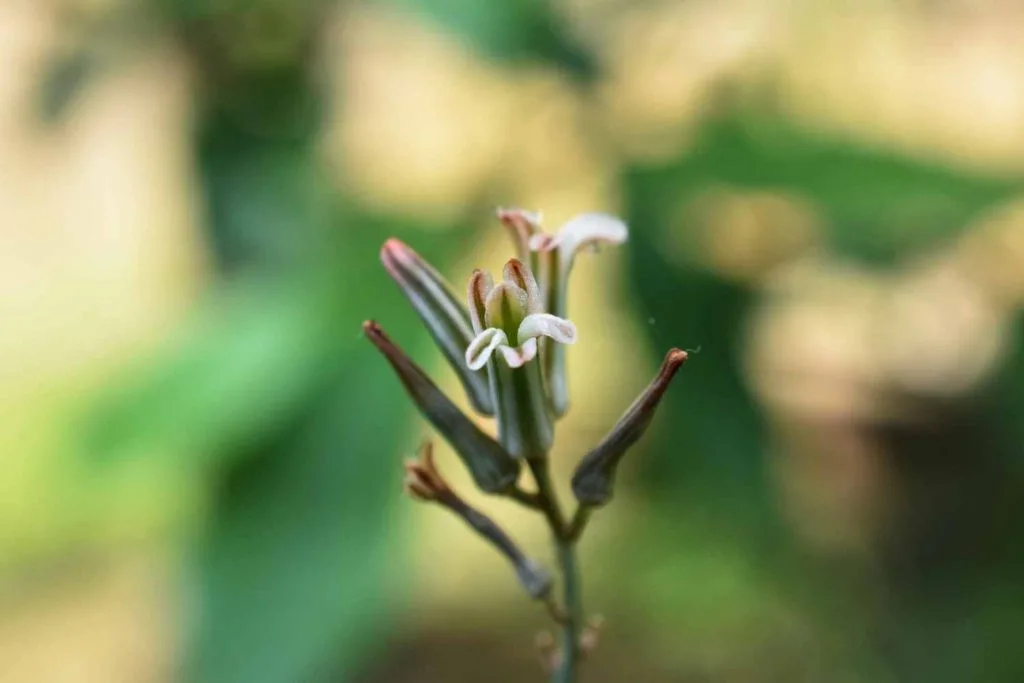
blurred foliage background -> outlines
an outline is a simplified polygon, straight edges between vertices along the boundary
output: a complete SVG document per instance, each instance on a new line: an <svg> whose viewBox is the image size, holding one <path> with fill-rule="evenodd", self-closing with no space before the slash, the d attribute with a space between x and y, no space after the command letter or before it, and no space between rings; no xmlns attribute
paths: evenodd
<svg viewBox="0 0 1024 683"><path fill-rule="evenodd" d="M401 499L399 464L425 433L384 364L360 338L359 322L374 316L457 396L457 385L376 260L387 236L405 238L460 285L473 266L495 269L510 252L491 214L496 204L541 209L552 228L579 211L606 210L625 216L633 233L625 249L580 260L569 299L582 338L570 357L575 408L560 426L555 468L564 478L643 386L666 347L695 349L654 429L628 463L616 503L598 515L582 548L587 605L610 623L585 680L902 683L1024 680L1018 637L1024 627L1024 184L1024 10L1011 1L617 0L391 1L263 0L7 0L0 5L0 452L0 681L70 682L540 681L530 639L545 617L518 593L507 567L454 520ZM544 557L544 529L504 501L483 502L527 547ZM442 453L445 470L466 483L451 453Z"/></svg>

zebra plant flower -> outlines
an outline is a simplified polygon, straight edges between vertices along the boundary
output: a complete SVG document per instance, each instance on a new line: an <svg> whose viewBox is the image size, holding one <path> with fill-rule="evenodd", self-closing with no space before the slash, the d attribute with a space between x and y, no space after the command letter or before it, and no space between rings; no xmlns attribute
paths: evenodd
<svg viewBox="0 0 1024 683"><path fill-rule="evenodd" d="M624 222L613 216L600 213L587 213L576 216L563 225L554 235L542 231L540 214L518 209L500 209L498 217L507 228L520 253L528 253L534 271L540 273L543 309L555 317L563 318L567 317L567 292L568 280L577 255L583 251L605 245L623 244L628 239L628 230ZM548 379L551 404L556 416L561 416L568 410L569 396L565 372L566 359L564 348L552 344L544 359L546 375Z"/></svg>
<svg viewBox="0 0 1024 683"><path fill-rule="evenodd" d="M518 259L511 259L504 265L504 280L495 286L491 277L479 270L474 272L469 285L468 299L475 338L469 344L465 354L466 365L472 370L478 370L485 366L493 353L498 352L509 368L520 368L538 355L538 337L547 337L561 344L574 344L576 340L576 327L571 321L545 312L537 283L532 273Z"/></svg>
<svg viewBox="0 0 1024 683"><path fill-rule="evenodd" d="M576 340L576 328L570 321L544 312L538 286L532 273L518 260L512 259L505 265L503 281L495 285L488 275L479 270L474 272L469 285L467 296L475 337L466 350L466 364L473 371L487 366L492 385L493 402L496 408L499 441L515 458L544 458L553 441L552 417L540 362L534 360L538 353L538 338L545 337L559 344L573 344Z"/></svg>
<svg viewBox="0 0 1024 683"><path fill-rule="evenodd" d="M611 501L619 463L646 430L687 354L677 348L669 351L658 374L606 437L578 463L571 485L578 504L571 518L564 515L549 475L549 456L554 442L554 421L568 409L568 392L565 380L565 350L577 341L577 330L566 314L567 281L577 254L599 244L620 244L628 238L625 224L615 217L594 213L577 216L552 235L543 232L539 215L516 209L498 210L498 218L510 232L518 257L507 261L500 283L479 269L471 274L464 306L438 272L407 246L392 238L382 247L381 260L412 306L462 384L470 405L482 417L495 417L497 438L492 437L458 408L411 358L373 321L364 322L364 333L386 359L421 413L450 444L483 492L507 497L543 515L554 538L562 585L561 600L556 596L550 574L520 550L519 546L486 514L464 501L440 474L428 444L419 459L406 464L406 490L412 498L439 506L458 516L511 563L519 580L531 598L543 603L561 630L561 651L541 653L554 683L574 682L583 649L594 638L585 629L574 549L591 515ZM532 490L520 487L520 470L528 468L533 480Z"/></svg>

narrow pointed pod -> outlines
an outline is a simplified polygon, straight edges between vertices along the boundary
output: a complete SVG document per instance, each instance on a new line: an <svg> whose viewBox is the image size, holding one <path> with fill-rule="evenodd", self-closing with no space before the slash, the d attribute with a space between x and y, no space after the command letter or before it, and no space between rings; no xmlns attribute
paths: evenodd
<svg viewBox="0 0 1024 683"><path fill-rule="evenodd" d="M616 470L622 458L633 444L645 433L662 399L677 371L687 361L688 353L679 349L673 349L668 352L655 378L624 414L602 442L587 454L578 465L572 479L572 490L582 506L598 507L606 504L612 499Z"/></svg>
<svg viewBox="0 0 1024 683"><path fill-rule="evenodd" d="M474 335L470 314L444 278L412 249L397 239L391 238L383 245L380 255L381 261L392 278L398 285L422 321L449 364L455 371L475 411L486 416L493 415L494 409L487 374L473 372L467 368L464 362L464 354Z"/></svg>
<svg viewBox="0 0 1024 683"><path fill-rule="evenodd" d="M460 411L436 385L398 346L393 343L376 322L368 321L363 324L364 333L391 365L408 393L424 416L451 445L465 465L479 488L488 493L506 492L518 479L519 465L502 446L482 431Z"/></svg>

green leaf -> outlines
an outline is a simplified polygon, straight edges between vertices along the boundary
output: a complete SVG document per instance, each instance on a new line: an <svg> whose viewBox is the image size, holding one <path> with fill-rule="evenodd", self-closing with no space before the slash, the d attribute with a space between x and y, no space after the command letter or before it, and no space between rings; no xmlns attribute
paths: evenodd
<svg viewBox="0 0 1024 683"><path fill-rule="evenodd" d="M596 69L593 58L570 33L566 24L558 15L555 4L547 0L506 0L499 2L471 0L391 0L404 8L435 21L441 29L456 37L486 57L499 62L516 63L531 61L547 62L583 79L594 77Z"/></svg>
<svg viewBox="0 0 1024 683"><path fill-rule="evenodd" d="M389 506L397 492L400 428L408 414L403 397L387 379L387 368L360 353L326 372L331 378L324 389L309 397L305 408L260 444L220 485L210 533L197 553L194 576L200 599L186 679L198 683L275 683L329 679L328 673L348 670L379 631L390 602L381 578L393 547L388 531Z"/></svg>
<svg viewBox="0 0 1024 683"><path fill-rule="evenodd" d="M339 335L324 313L323 293L313 286L286 285L261 282L240 282L206 304L183 339L98 400L86 419L84 440L87 454L97 462L110 464L139 453L158 452L183 458L195 466L238 454L247 442L258 442L293 415L322 381L322 367L328 358L355 344L355 335Z"/></svg>
<svg viewBox="0 0 1024 683"><path fill-rule="evenodd" d="M671 163L656 167L632 169L628 175L633 189L643 186L646 197L660 211L677 209L685 198L713 185L726 184L740 189L790 192L813 203L825 220L827 242L842 254L873 261L890 262L901 254L916 251L956 234L980 213L1018 194L1024 178L986 176L919 161L887 151L871 149L848 141L818 136L784 121L745 113L735 113L707 121L696 133L697 148ZM652 227L632 221L644 229Z"/></svg>

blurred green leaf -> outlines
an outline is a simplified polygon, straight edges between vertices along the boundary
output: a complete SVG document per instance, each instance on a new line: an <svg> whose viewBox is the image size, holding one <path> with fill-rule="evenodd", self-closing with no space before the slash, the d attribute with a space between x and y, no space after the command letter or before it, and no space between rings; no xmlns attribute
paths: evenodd
<svg viewBox="0 0 1024 683"><path fill-rule="evenodd" d="M40 119L45 123L52 124L60 120L98 69L99 61L95 53L84 48L61 56L55 59L44 73L38 92L36 108Z"/></svg>
<svg viewBox="0 0 1024 683"><path fill-rule="evenodd" d="M664 177L637 173L628 180L630 225L636 226L630 240L631 279L636 287L642 318L655 321L646 327L654 355L674 346L696 351L681 372L676 390L666 396L655 438L643 460L645 481L664 496L685 499L692 495L726 496L721 502L725 514L742 516L747 521L766 519L766 486L763 460L764 426L743 379L740 347L746 314L755 294L748 289L701 271L681 269L667 260L658 238L671 219L668 209L673 204L664 197Z"/></svg>
<svg viewBox="0 0 1024 683"><path fill-rule="evenodd" d="M978 214L1020 193L1024 178L989 177L919 161L889 151L877 150L845 140L820 136L778 119L760 117L752 113L738 112L708 121L696 132L697 147L671 164L635 170L631 187L643 186L648 199L664 210L678 209L687 196L713 185L723 184L742 189L786 192L813 203L824 219L829 244L843 255L888 263L900 255L921 250L964 229ZM668 217L662 217L662 230Z"/></svg>
<svg viewBox="0 0 1024 683"><path fill-rule="evenodd" d="M165 45L163 27L135 3L117 3L109 7L93 8L73 6L62 8L68 13L62 28L70 28L64 36L59 49L49 55L35 91L35 112L43 123L51 125L61 123L78 99L92 82L132 65L156 46Z"/></svg>
<svg viewBox="0 0 1024 683"><path fill-rule="evenodd" d="M187 679L199 683L269 683L329 679L328 673L343 671L352 666L375 636L389 603L382 575L395 548L387 523L390 503L398 489L398 448L408 411L382 363L376 362L368 353L351 354L342 365L321 369L329 381L272 437L253 445L253 452L219 484L212 529L197 558L197 582L201 599Z"/></svg>
<svg viewBox="0 0 1024 683"><path fill-rule="evenodd" d="M571 32L567 24L558 13L558 6L549 0L505 0L498 2L481 2L477 0L388 0L404 8L433 20L441 29L456 37L486 57L501 62L521 63L531 61L548 63L582 79L594 77L596 69L594 59Z"/></svg>
<svg viewBox="0 0 1024 683"><path fill-rule="evenodd" d="M996 527L1016 538L1020 515L1006 507L1020 489L1020 464L1021 355L1014 350L993 386L955 406L931 406L932 419L891 434L872 433L894 456L886 485L912 509L893 516L877 539L870 580L863 565L835 566L799 553L779 516L766 456L769 440L760 410L744 380L741 343L757 291L694 263L681 264L666 252L666 237L680 228L680 207L706 190L719 187L790 194L811 203L822 218L827 246L843 257L885 267L937 247L966 229L974 218L1019 194L1021 178L977 175L813 134L777 120L741 111L706 123L695 135L696 146L670 163L628 169L625 178L629 221L632 226L630 277L655 355L672 345L697 348L662 413L662 423L642 460L641 483L654 497L654 509L678 531L643 529L633 540L638 548L620 553L627 577L639 573L635 589L650 601L650 610L675 628L692 624L687 612L708 609L704 589L719 590L716 617L734 616L744 634L724 638L733 643L764 618L796 613L810 625L829 622L829 632L815 641L834 650L822 659L829 669L869 672L895 680L959 680L983 673L1010 681L1017 672L997 634L1013 627L1005 610L993 610L978 598L973 572L981 583L1021 565L1021 552L991 533ZM757 603L767 593L775 593L784 603ZM960 433L955 418L966 419L971 430ZM1000 600L1018 600L1014 591L1000 591ZM934 650L936 641L949 644L940 654ZM646 574L643 567L672 567ZM764 633L776 632L771 620Z"/></svg>
<svg viewBox="0 0 1024 683"><path fill-rule="evenodd" d="M330 313L330 299L312 283L277 284L254 280L240 281L212 300L195 319L185 341L147 364L149 368L124 381L124 385L99 401L92 412L85 438L89 454L107 461L149 451L187 458L198 464L235 455L248 440L258 442L292 416L323 381L322 368L332 358L348 352L355 343L358 327L342 332L338 321Z"/></svg>
<svg viewBox="0 0 1024 683"><path fill-rule="evenodd" d="M695 266L682 267L665 254L665 237L677 228L681 204L709 188L725 185L741 189L792 193L813 203L825 220L826 241L842 255L882 263L925 249L965 228L970 219L1014 195L1022 185L1017 179L987 178L906 159L895 154L865 149L852 143L822 138L780 121L742 112L707 121L695 137L698 145L668 164L628 169L625 178L629 223L634 226L631 242L631 276L644 318L656 321L647 327L655 356L673 345L700 349L685 369L680 391L668 397L667 410L675 413L645 461L648 483L671 495L709 490L711 496L729 496L720 502L725 515L746 509L748 523L770 517L764 467L764 427L743 376L740 344L755 291Z"/></svg>

